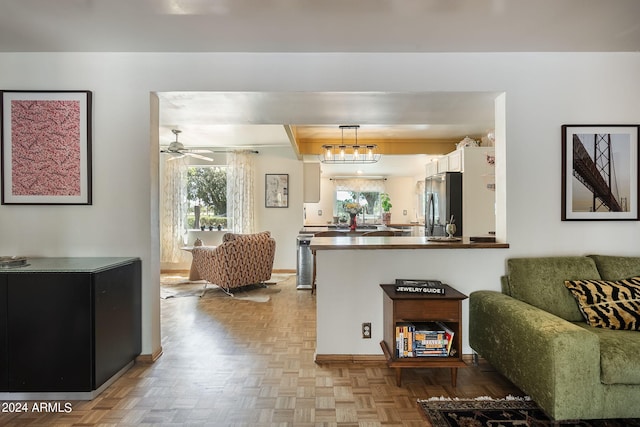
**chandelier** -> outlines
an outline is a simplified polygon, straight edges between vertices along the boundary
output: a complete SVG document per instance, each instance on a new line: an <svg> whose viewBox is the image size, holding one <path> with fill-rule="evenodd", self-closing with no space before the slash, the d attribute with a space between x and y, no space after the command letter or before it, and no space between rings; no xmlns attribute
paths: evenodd
<svg viewBox="0 0 640 427"><path fill-rule="evenodd" d="M379 160L381 155L377 151L377 144L371 144L359 145L357 133L360 125L340 125L342 135L341 144L327 144L322 146L323 152L319 156L321 162L331 164L364 164L375 163ZM354 144L345 144L344 137L344 133L345 129L353 129L355 134Z"/></svg>

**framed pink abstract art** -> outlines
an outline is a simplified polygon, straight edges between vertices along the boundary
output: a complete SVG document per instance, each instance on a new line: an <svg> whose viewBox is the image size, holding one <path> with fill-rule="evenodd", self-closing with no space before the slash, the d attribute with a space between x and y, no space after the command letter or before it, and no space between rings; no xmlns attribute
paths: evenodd
<svg viewBox="0 0 640 427"><path fill-rule="evenodd" d="M2 204L59 204L88 205L92 204L91 182L91 91L0 91L1 111Z"/></svg>

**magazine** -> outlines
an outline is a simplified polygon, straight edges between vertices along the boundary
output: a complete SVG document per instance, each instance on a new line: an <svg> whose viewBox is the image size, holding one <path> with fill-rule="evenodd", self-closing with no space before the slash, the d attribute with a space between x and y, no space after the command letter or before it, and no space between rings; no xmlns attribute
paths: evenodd
<svg viewBox="0 0 640 427"><path fill-rule="evenodd" d="M396 279L396 283L395 291L398 292L431 294L445 295L445 288L440 280L415 279Z"/></svg>

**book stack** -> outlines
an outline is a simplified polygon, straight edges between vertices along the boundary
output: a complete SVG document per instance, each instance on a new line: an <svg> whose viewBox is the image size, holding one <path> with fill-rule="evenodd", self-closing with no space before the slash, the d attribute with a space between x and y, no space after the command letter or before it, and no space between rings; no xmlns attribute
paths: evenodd
<svg viewBox="0 0 640 427"><path fill-rule="evenodd" d="M445 289L441 281L435 280L407 279L396 279L395 288L396 292L432 294L443 295L445 294Z"/></svg>
<svg viewBox="0 0 640 427"><path fill-rule="evenodd" d="M454 331L445 324L441 322L431 322L409 323L409 322L396 323L396 358L419 357L444 357L452 355L452 345L454 337Z"/></svg>

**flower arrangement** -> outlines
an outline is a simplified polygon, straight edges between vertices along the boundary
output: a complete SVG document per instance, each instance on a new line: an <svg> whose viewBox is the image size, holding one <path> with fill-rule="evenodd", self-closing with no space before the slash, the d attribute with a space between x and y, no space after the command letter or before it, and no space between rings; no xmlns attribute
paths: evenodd
<svg viewBox="0 0 640 427"><path fill-rule="evenodd" d="M351 200L348 200L343 203L343 206L344 210L350 214L359 214L362 210L362 209L361 205Z"/></svg>

